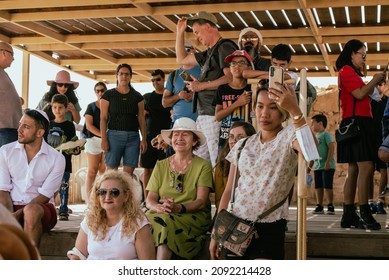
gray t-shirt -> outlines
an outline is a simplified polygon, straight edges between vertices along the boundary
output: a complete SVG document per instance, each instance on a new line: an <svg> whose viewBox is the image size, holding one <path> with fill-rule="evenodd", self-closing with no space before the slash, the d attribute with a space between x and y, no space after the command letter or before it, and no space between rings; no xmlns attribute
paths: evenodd
<svg viewBox="0 0 389 280"><path fill-rule="evenodd" d="M20 97L18 94L14 85L10 78L4 69L0 68L0 101L1 99L0 106L0 128L8 128L17 129L19 125L19 122L22 116L22 109Z"/></svg>

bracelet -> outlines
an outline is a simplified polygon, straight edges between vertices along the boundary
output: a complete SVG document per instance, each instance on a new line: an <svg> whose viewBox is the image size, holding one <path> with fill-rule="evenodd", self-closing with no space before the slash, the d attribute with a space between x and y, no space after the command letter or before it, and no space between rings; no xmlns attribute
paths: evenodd
<svg viewBox="0 0 389 280"><path fill-rule="evenodd" d="M300 121L300 120L304 118L304 115L302 114L298 115L293 117L293 122L296 123Z"/></svg>
<svg viewBox="0 0 389 280"><path fill-rule="evenodd" d="M181 214L186 212L186 206L185 208L184 204L180 204L181 208L179 213Z"/></svg>

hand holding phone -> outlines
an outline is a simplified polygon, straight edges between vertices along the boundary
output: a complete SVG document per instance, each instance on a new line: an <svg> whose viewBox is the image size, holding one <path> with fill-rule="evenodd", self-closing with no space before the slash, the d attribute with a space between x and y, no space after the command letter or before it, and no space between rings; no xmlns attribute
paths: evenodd
<svg viewBox="0 0 389 280"><path fill-rule="evenodd" d="M284 79L283 81L284 75L284 70L283 68L274 66L270 66L269 71L269 88L273 88L276 89L278 88L276 85L277 82L282 85L283 85ZM269 94L269 98L271 99L275 99L275 97L271 94Z"/></svg>
<svg viewBox="0 0 389 280"><path fill-rule="evenodd" d="M184 81L193 81L193 80L190 75L191 74L188 74L185 70L181 72L180 75L180 76L183 80Z"/></svg>

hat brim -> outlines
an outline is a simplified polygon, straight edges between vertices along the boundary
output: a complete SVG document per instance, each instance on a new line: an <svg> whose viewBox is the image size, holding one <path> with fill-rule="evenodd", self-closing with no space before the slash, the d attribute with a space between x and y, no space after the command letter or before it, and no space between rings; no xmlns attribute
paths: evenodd
<svg viewBox="0 0 389 280"><path fill-rule="evenodd" d="M79 85L79 82L71 81L59 81L51 80L47 80L47 85L50 86L55 82L57 83L72 84L75 90Z"/></svg>
<svg viewBox="0 0 389 280"><path fill-rule="evenodd" d="M184 128L175 128L177 129L161 130L161 134L163 138L163 139L168 145L172 146L171 135L173 131L189 131L193 133L199 138L199 142L200 146L205 144L206 142L206 138L204 134L201 131L192 129Z"/></svg>

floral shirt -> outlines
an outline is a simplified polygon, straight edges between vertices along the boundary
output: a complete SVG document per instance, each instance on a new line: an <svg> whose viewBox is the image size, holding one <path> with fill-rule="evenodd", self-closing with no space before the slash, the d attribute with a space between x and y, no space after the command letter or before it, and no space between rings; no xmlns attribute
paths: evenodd
<svg viewBox="0 0 389 280"><path fill-rule="evenodd" d="M261 143L261 131L249 137L241 153L238 164L240 175L235 193L235 201L232 212L239 217L245 219L253 221L261 214L265 211L281 201L288 195L294 183L298 161L298 155L292 148L292 143L295 132L294 126L290 125L281 130L274 139L266 143ZM266 223L274 222L278 220L288 218L288 199L284 204L259 222ZM238 149L244 140L242 138L234 147L227 156L226 159L236 166Z"/></svg>

